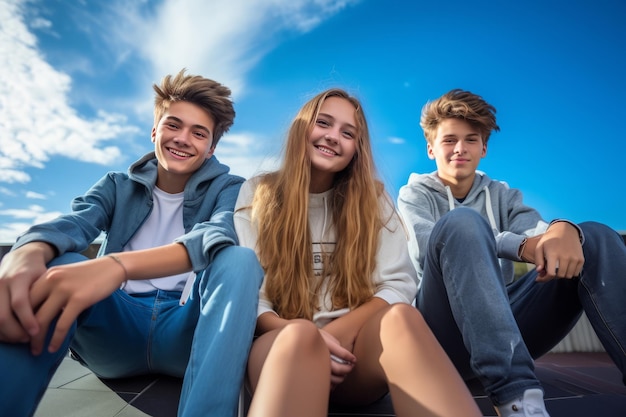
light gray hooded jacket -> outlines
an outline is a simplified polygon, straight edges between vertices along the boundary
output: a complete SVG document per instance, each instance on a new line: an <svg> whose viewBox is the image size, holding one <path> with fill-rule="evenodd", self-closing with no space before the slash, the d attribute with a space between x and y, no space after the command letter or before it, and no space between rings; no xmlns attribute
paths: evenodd
<svg viewBox="0 0 626 417"><path fill-rule="evenodd" d="M507 284L513 281L514 275L513 261L520 261L518 254L519 248L524 238L541 234L547 229L548 225L536 210L524 204L522 194L519 190L510 188L505 182L493 180L481 171L476 171L474 182L466 198L460 203L453 196L449 186L444 185L435 172L427 174L411 174L407 183L399 190L398 208L409 230L409 252L421 282L422 270L429 237L435 224L443 215L457 207L463 206L477 210L490 224L496 240L497 251L504 279Z"/></svg>

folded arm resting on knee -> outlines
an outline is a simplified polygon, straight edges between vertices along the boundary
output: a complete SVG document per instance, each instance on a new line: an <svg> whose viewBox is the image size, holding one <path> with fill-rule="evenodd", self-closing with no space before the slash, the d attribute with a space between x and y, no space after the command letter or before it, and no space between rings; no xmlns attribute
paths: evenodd
<svg viewBox="0 0 626 417"><path fill-rule="evenodd" d="M534 237L528 238L523 245L521 256L523 261L535 264L538 272L538 281L544 282L554 278L571 278L580 275L584 263L584 259L580 237L577 228L567 222L556 222L551 225L545 233Z"/></svg>

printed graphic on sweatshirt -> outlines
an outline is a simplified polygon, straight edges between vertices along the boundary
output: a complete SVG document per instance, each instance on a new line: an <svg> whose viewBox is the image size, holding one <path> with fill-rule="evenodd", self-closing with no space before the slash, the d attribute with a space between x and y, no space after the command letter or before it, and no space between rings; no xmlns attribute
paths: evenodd
<svg viewBox="0 0 626 417"><path fill-rule="evenodd" d="M324 265L330 257L335 248L335 242L312 242L313 260L313 271L315 276L317 277L321 276L323 271Z"/></svg>

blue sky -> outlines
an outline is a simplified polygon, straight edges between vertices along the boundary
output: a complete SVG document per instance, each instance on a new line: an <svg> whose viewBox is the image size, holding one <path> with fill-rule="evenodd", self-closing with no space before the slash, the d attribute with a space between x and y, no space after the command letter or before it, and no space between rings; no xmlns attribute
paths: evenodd
<svg viewBox="0 0 626 417"><path fill-rule="evenodd" d="M105 2L66 0L0 0L0 242L10 242L30 225L69 211L71 198L81 194L109 170L122 170L152 148L149 135L152 124L152 84L184 67L228 85L233 90L237 114L234 126L217 147L216 155L236 173L248 178L260 169L274 169L289 124L299 107L315 93L330 87L343 87L361 99L370 125L379 173L394 197L411 172L429 172L436 168L428 157L418 118L422 104L456 87L478 93L495 106L501 131L493 136L480 169L524 192L526 203L539 209L546 219L561 217L575 221L598 220L620 231L626 231L623 136L620 126L626 113L626 3L617 0L493 1L303 0L112 0Z"/></svg>

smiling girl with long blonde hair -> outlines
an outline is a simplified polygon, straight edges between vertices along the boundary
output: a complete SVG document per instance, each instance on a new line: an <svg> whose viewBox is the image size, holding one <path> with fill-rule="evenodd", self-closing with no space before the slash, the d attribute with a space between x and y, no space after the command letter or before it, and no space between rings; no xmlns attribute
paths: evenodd
<svg viewBox="0 0 626 417"><path fill-rule="evenodd" d="M260 294L256 340L252 346L248 364L248 382L254 394L248 416L327 416L329 402L359 405L371 403L390 393L397 416L481 416L480 412L463 382L419 313L411 304L416 292L416 273L408 256L406 233L392 202L376 174L366 120L360 101L339 89L330 89L316 96L304 105L290 127L282 167L277 171L257 176L243 184L236 207L235 224L241 245L255 249L266 275Z"/></svg>

